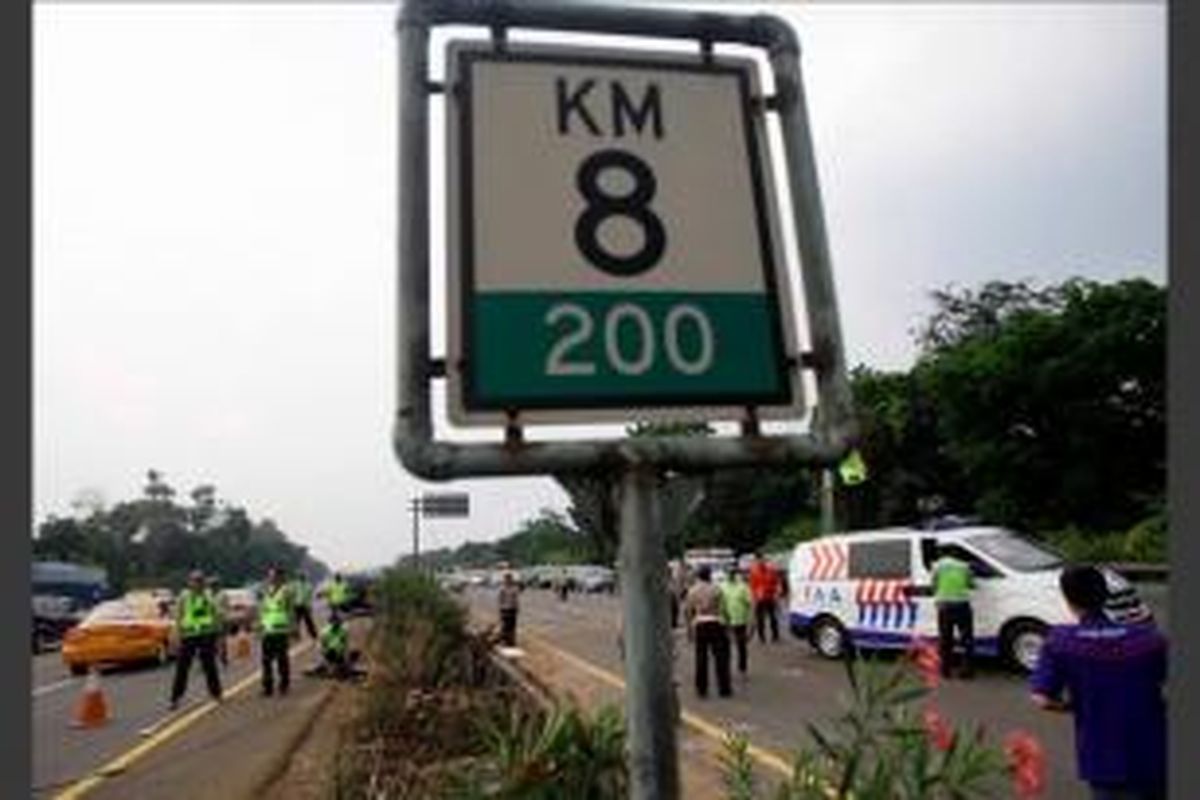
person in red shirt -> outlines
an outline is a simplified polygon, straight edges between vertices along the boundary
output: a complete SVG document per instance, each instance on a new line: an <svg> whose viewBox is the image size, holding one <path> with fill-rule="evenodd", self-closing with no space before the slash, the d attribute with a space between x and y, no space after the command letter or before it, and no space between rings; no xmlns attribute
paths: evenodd
<svg viewBox="0 0 1200 800"><path fill-rule="evenodd" d="M755 623L758 638L761 643L766 643L766 628L768 622L771 632L771 642L779 642L779 633L777 611L778 601L782 593L782 585L779 573L775 566L764 560L760 553L755 553L749 572L749 584L754 606Z"/></svg>

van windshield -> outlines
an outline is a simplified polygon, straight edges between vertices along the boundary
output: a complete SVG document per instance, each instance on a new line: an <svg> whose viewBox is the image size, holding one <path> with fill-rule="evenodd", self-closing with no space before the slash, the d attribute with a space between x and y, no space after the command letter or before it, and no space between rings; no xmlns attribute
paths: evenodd
<svg viewBox="0 0 1200 800"><path fill-rule="evenodd" d="M1062 566L1063 560L1059 555L1039 544L1010 532L997 532L972 536L968 538L972 545L1010 569L1022 572L1029 572L1049 570Z"/></svg>

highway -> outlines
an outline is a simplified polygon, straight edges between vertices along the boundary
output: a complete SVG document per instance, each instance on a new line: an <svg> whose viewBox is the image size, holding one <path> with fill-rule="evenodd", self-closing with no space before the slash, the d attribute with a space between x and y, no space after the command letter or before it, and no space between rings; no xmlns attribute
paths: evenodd
<svg viewBox="0 0 1200 800"><path fill-rule="evenodd" d="M684 708L720 726L737 726L747 733L753 743L787 757L805 739L804 723L830 719L840 712L839 698L846 692L843 665L823 659L782 628L779 644L750 644L748 679L734 678L734 697L698 699L692 687L692 653L682 630L676 631L676 672ZM1047 758L1047 784L1045 797L1055 800L1083 800L1090 795L1075 777L1072 720L1067 716L1039 711L1029 703L1024 679L995 664L984 664L973 681L950 681L937 690L934 698L945 716L957 724L983 724L996 740L1017 728L1033 734L1042 742ZM607 595L573 595L564 603L549 591L529 590L522 594L518 633L530 633L619 677L623 672L618 650L619 598ZM495 614L495 591L470 588L463 597L481 614ZM1142 592L1160 616L1165 606L1165 587Z"/></svg>
<svg viewBox="0 0 1200 800"><path fill-rule="evenodd" d="M111 719L103 728L79 729L72 726L72 716L83 687L84 678L70 676L57 651L33 657L32 690L33 796L39 798L50 797L143 741L146 734L160 729L165 721L176 718L208 699L199 663L194 663L187 693L177 714L169 714L167 703L174 665L122 669L102 674L101 682ZM222 672L222 681L226 689L252 674L258 667L258 653L255 647L250 657L232 661ZM300 669L308 665L308 657L300 660Z"/></svg>

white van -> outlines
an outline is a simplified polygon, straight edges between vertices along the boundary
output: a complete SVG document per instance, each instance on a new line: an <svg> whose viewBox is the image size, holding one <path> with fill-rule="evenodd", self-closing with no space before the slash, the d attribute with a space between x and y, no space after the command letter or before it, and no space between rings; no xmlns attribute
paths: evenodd
<svg viewBox="0 0 1200 800"><path fill-rule="evenodd" d="M1034 667L1049 625L1074 622L1057 583L1063 562L1058 555L1004 528L976 526L942 530L900 528L831 535L802 543L795 548L789 567L789 621L793 634L810 642L816 651L829 658L840 658L850 645L859 648L907 648L915 637L937 639L937 623L929 571L940 545L947 545L955 556L969 564L977 580L972 595L976 654L1001 656L1018 668L1030 670ZM1106 568L1110 592L1109 615L1122 621L1150 621L1151 614L1127 580Z"/></svg>

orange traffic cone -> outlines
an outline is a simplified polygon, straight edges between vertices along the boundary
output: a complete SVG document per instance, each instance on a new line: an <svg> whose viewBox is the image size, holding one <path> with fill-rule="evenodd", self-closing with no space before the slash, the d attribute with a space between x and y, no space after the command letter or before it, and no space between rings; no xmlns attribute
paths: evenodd
<svg viewBox="0 0 1200 800"><path fill-rule="evenodd" d="M235 639L234 648L234 659L240 659L250 658L251 654L251 641L248 633L242 630Z"/></svg>
<svg viewBox="0 0 1200 800"><path fill-rule="evenodd" d="M92 728L104 725L109 719L107 704L100 683L98 671L93 668L88 674L80 700L76 707L74 719L72 725L78 728Z"/></svg>

